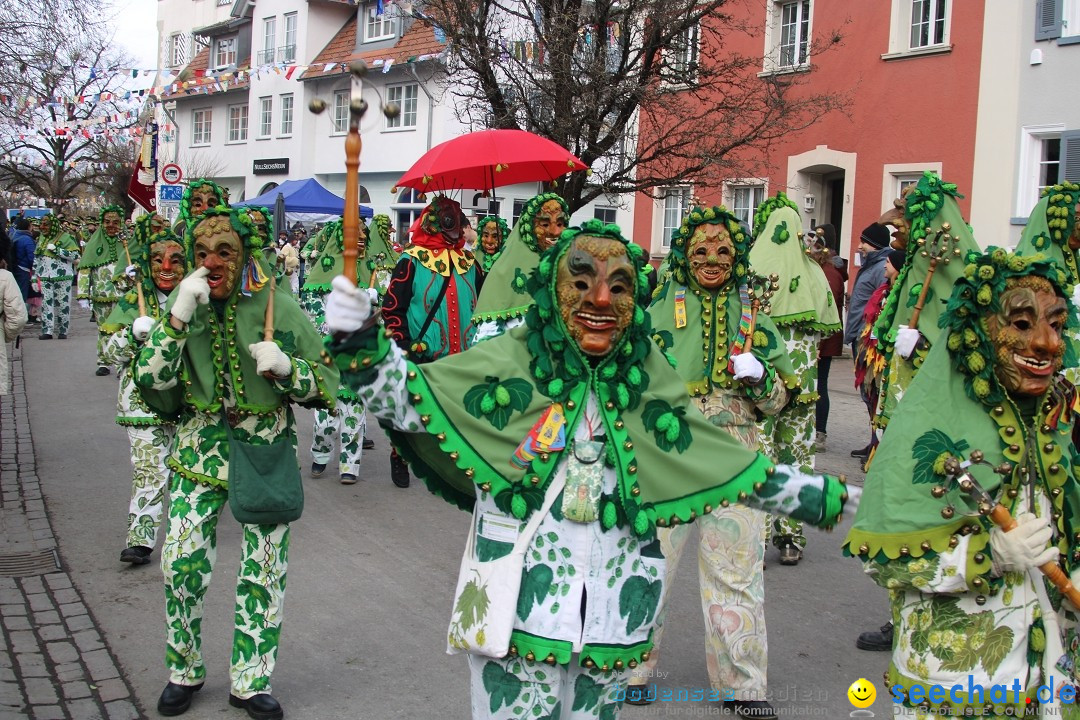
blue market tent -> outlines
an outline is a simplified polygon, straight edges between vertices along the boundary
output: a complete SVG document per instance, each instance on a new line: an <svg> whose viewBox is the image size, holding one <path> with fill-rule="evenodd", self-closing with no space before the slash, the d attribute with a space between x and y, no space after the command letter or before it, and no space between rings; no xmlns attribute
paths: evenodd
<svg viewBox="0 0 1080 720"><path fill-rule="evenodd" d="M323 222L334 219L344 214L344 199L330 192L314 179L310 178L303 180L288 180L259 196L242 202L234 203L237 207L256 206L273 208L279 193L283 196L288 221ZM372 218L373 209L360 205L360 214L361 218Z"/></svg>

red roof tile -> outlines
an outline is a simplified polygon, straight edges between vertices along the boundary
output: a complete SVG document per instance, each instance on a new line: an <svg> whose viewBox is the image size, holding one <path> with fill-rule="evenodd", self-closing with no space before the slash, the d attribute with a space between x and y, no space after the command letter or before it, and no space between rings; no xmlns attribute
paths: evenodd
<svg viewBox="0 0 1080 720"><path fill-rule="evenodd" d="M348 64L357 60L364 60L370 65L379 60L392 60L395 64L402 63L421 56L441 53L447 48L446 44L436 39L433 28L423 20L416 20L392 48L355 52L357 34L357 18L353 16L309 65L309 69L301 76L300 80L307 80L345 75L348 71ZM324 69L327 63L338 63L329 71Z"/></svg>
<svg viewBox="0 0 1080 720"><path fill-rule="evenodd" d="M175 97L196 94L198 89L216 82L222 82L220 75L204 74L209 68L210 47L203 47L180 73L179 77L185 77L184 87L180 87L174 92L165 91L164 95ZM242 80L236 80L235 72L250 70L250 56L238 62L237 70L229 74L227 92L237 89L244 89L250 86L250 76L246 71ZM198 71L203 71L204 76L200 77L196 76ZM173 84L180 84L178 79Z"/></svg>

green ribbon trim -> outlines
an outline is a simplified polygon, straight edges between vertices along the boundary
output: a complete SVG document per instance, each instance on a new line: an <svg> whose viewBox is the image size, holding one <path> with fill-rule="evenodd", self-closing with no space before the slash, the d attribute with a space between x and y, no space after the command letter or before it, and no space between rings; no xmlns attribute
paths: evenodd
<svg viewBox="0 0 1080 720"><path fill-rule="evenodd" d="M64 276L39 277L39 281L46 284L55 284L63 282L69 282L76 278L74 275L62 275Z"/></svg>
<svg viewBox="0 0 1080 720"><path fill-rule="evenodd" d="M1001 578L991 577L992 565L989 548L989 528L983 525L983 521L963 517L951 523L931 529L899 534L878 534L852 528L842 547L844 554L849 556L856 555L865 562L870 561L883 564L900 559L930 558L950 549L953 538L963 534L970 534L965 576L969 591L985 594L995 594ZM976 555L981 555L982 561L976 561Z"/></svg>
<svg viewBox="0 0 1080 720"><path fill-rule="evenodd" d="M770 315L773 324L779 327L784 326L797 326L801 329L831 334L836 332L842 329L842 323L823 323L817 320L819 314L815 311L807 311L781 316L774 316Z"/></svg>
<svg viewBox="0 0 1080 720"><path fill-rule="evenodd" d="M474 321L484 322L489 321L507 320L524 317L531 305L525 305L494 312L479 313L473 316Z"/></svg>
<svg viewBox="0 0 1080 720"><path fill-rule="evenodd" d="M585 667L588 661L603 671L620 670L626 667L633 668L638 664L646 660L654 645L653 632L651 631L648 639L634 645L588 644L583 645L579 658L579 663Z"/></svg>
<svg viewBox="0 0 1080 720"><path fill-rule="evenodd" d="M510 655L519 655L527 660L530 652L534 658L533 662L542 662L564 666L569 665L573 652L573 646L572 642L545 638L520 630L514 629L511 634L510 641Z"/></svg>
<svg viewBox="0 0 1080 720"><path fill-rule="evenodd" d="M186 468L170 456L166 461L166 465L183 477L199 484L225 489L229 488L227 480L223 480L191 471Z"/></svg>
<svg viewBox="0 0 1080 720"><path fill-rule="evenodd" d="M176 425L176 421L172 420L167 420L156 417L138 417L118 416L115 423L122 426L136 427L153 426L172 426Z"/></svg>

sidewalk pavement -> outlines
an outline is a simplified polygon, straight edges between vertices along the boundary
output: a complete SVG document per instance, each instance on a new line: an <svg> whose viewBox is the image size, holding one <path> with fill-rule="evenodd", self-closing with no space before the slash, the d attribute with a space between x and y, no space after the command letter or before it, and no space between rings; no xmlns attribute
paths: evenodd
<svg viewBox="0 0 1080 720"><path fill-rule="evenodd" d="M65 570L41 491L30 430L21 351L16 349L12 357L12 395L0 396L0 624L0 720L31 718L38 720L134 720L145 715L138 708L131 689L118 670L116 659L104 644L98 624Z"/></svg>

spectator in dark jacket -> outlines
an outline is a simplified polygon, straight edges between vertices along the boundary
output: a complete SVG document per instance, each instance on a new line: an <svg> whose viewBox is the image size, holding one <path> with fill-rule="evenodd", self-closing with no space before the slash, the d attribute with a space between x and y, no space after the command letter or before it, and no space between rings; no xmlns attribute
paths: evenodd
<svg viewBox="0 0 1080 720"><path fill-rule="evenodd" d="M816 432L815 445L819 452L825 452L827 425L830 406L828 391L828 382L832 359L841 355L843 344L843 329L819 341L818 382L817 386L819 397L816 404L815 428ZM818 232L811 248L811 255L819 264L825 275L841 318L845 304L845 277L833 261L835 256L827 244L827 236Z"/></svg>
<svg viewBox="0 0 1080 720"><path fill-rule="evenodd" d="M861 320L869 298L884 280L886 262L889 251L890 233L886 226L880 225L875 222L865 228L860 235L859 250L862 262L849 298L847 320L844 333L844 343L855 347L861 328Z"/></svg>
<svg viewBox="0 0 1080 720"><path fill-rule="evenodd" d="M12 253L15 266L10 269L16 279L16 281L25 302L28 298L30 291L30 283L35 253L35 243L30 232L30 221L24 217L16 221L15 228L11 238L13 246Z"/></svg>

